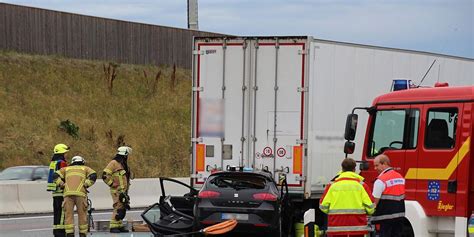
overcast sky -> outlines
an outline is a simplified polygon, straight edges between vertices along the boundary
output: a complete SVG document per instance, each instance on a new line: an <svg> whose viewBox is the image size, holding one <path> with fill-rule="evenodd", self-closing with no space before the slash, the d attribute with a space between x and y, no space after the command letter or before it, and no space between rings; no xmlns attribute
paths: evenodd
<svg viewBox="0 0 474 237"><path fill-rule="evenodd" d="M423 51L474 58L474 0L198 0L199 10L199 30L236 35L308 35L323 39ZM187 28L187 0L40 0L0 0L9 3L108 18L183 28Z"/></svg>

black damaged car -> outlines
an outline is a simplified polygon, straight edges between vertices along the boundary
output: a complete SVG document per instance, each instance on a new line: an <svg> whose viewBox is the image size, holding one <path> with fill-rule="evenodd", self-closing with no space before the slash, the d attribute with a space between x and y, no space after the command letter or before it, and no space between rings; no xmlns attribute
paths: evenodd
<svg viewBox="0 0 474 237"><path fill-rule="evenodd" d="M290 228L288 217L288 187L284 179L280 191L270 172L223 171L215 173L209 176L199 191L187 184L175 179L167 178L160 178L161 194L159 201L148 208L142 213L142 217L148 225L153 234L160 237L169 235L192 236L185 233L194 233L205 228L232 219L238 220L237 227L231 231L242 236L287 236ZM167 195L167 190L175 193L177 189L186 190L182 196Z"/></svg>
<svg viewBox="0 0 474 237"><path fill-rule="evenodd" d="M209 176L199 193L194 208L195 224L197 228L202 228L208 226L230 219L235 219L239 222L234 232L261 233L265 232L272 236L279 236L281 231L281 212L282 202L281 195L270 173L260 172L219 172Z"/></svg>

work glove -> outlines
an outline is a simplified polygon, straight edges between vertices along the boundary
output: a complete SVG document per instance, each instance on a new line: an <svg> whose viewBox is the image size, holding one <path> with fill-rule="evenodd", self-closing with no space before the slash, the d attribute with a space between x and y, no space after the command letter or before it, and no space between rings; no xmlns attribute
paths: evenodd
<svg viewBox="0 0 474 237"><path fill-rule="evenodd" d="M119 197L120 202L124 204L128 204L130 201L130 199L127 193L123 192L120 192Z"/></svg>
<svg viewBox="0 0 474 237"><path fill-rule="evenodd" d="M126 192L120 192L119 197L120 202L124 204L125 209L130 210L130 198Z"/></svg>

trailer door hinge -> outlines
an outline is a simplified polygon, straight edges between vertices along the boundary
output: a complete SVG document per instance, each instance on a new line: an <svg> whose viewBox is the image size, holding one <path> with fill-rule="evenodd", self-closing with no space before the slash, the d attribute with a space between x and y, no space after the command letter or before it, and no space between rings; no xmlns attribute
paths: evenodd
<svg viewBox="0 0 474 237"><path fill-rule="evenodd" d="M194 50L193 53L193 55L204 55L205 53L205 51L198 50Z"/></svg>
<svg viewBox="0 0 474 237"><path fill-rule="evenodd" d="M307 144L307 139L297 139L296 142L296 144Z"/></svg>
<svg viewBox="0 0 474 237"><path fill-rule="evenodd" d="M308 87L298 87L297 90L299 92L308 92Z"/></svg>
<svg viewBox="0 0 474 237"><path fill-rule="evenodd" d="M191 142L195 142L200 143L203 141L202 137L197 137L199 138L191 138Z"/></svg>
<svg viewBox="0 0 474 237"><path fill-rule="evenodd" d="M309 51L306 49L304 50L298 50L298 55L304 55L308 54Z"/></svg>
<svg viewBox="0 0 474 237"><path fill-rule="evenodd" d="M205 89L202 87L192 87L192 91L194 92L197 91L201 92Z"/></svg>

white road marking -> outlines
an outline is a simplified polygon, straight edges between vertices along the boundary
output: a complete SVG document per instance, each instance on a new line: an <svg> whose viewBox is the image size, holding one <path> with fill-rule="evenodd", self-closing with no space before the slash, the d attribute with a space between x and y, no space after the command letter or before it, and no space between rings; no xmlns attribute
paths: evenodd
<svg viewBox="0 0 474 237"><path fill-rule="evenodd" d="M34 229L22 230L20 231L26 232L41 231L48 230L52 230L52 228L42 228L40 229Z"/></svg>

